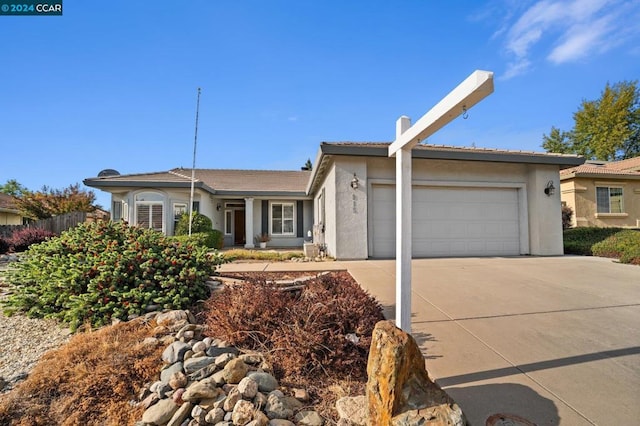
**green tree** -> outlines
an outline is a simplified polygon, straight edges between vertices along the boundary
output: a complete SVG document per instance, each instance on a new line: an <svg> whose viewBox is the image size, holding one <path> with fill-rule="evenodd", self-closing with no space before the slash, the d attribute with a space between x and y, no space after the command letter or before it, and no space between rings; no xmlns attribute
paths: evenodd
<svg viewBox="0 0 640 426"><path fill-rule="evenodd" d="M640 92L637 81L622 81L611 86L608 82L599 99L593 100L583 100L579 108L574 114L574 127L569 133L553 127L549 135L544 134L542 147L549 152L574 153L584 156L588 159L594 159L610 161L634 157L640 155Z"/></svg>
<svg viewBox="0 0 640 426"><path fill-rule="evenodd" d="M54 216L77 211L90 212L95 210L95 194L91 191L81 189L79 184L75 184L61 190L49 188L45 186L39 191L34 192L28 191L24 191L20 197L16 199L15 204L24 216L34 219L45 219Z"/></svg>
<svg viewBox="0 0 640 426"><path fill-rule="evenodd" d="M571 138L571 133L563 131L553 125L549 135L543 134L543 142L542 146L547 152L562 153L572 153Z"/></svg>
<svg viewBox="0 0 640 426"><path fill-rule="evenodd" d="M23 193L28 191L27 188L22 185L14 179L9 179L4 185L0 185L0 193L4 193L16 197L20 197Z"/></svg>
<svg viewBox="0 0 640 426"><path fill-rule="evenodd" d="M311 171L312 169L312 163L310 159L311 158L308 158L305 163L303 167L302 166L302 170L306 170Z"/></svg>

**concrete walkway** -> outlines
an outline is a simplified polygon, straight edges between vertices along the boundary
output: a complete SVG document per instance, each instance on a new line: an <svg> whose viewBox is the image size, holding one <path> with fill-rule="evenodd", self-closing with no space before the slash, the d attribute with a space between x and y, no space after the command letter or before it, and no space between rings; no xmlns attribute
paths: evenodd
<svg viewBox="0 0 640 426"><path fill-rule="evenodd" d="M521 257L515 258L422 259L413 261L412 316L412 333L422 348L430 375L459 403L472 425L483 426L490 415L498 413L512 413L540 425L624 425L640 423L640 267L618 264L607 259L569 256L548 258ZM357 281L383 304L387 316L394 319L395 265L393 260L370 261L307 263L252 263L223 265L223 270L252 271L347 269Z"/></svg>

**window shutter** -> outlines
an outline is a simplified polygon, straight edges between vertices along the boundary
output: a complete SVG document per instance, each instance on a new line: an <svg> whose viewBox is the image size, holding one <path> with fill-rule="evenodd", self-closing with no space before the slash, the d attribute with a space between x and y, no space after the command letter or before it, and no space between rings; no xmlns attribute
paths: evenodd
<svg viewBox="0 0 640 426"><path fill-rule="evenodd" d="M151 228L155 230L162 231L163 227L163 205L159 204L155 204L151 206L152 210L151 224Z"/></svg>
<svg viewBox="0 0 640 426"><path fill-rule="evenodd" d="M299 200L296 204L297 226L297 237L304 237L303 210L303 201Z"/></svg>
<svg viewBox="0 0 640 426"><path fill-rule="evenodd" d="M137 207L137 211L136 222L138 226L145 228L149 228L149 217L150 205L140 204L135 207Z"/></svg>
<svg viewBox="0 0 640 426"><path fill-rule="evenodd" d="M262 233L264 234L268 234L269 232L269 204L268 200L262 200L262 208L261 225Z"/></svg>

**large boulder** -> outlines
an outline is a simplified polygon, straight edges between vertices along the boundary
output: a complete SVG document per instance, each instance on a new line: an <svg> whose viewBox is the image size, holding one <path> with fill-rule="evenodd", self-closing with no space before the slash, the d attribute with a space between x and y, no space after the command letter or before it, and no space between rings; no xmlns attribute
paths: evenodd
<svg viewBox="0 0 640 426"><path fill-rule="evenodd" d="M418 424L464 426L466 421L458 405L436 384L429 379L423 355L413 337L395 326L392 321L379 321L374 328L367 367L368 379L366 390L368 413L368 425L375 426L410 425Z"/></svg>

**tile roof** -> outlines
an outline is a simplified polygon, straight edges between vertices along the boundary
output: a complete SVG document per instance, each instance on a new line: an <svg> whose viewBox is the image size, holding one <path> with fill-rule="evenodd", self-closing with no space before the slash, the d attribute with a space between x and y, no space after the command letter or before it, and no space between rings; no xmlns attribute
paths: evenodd
<svg viewBox="0 0 640 426"><path fill-rule="evenodd" d="M611 162L597 161L588 161L584 164L579 166L566 169L560 171L561 178L567 179L568 178L578 176L603 176L634 177L640 177L640 156L629 159Z"/></svg>
<svg viewBox="0 0 640 426"><path fill-rule="evenodd" d="M305 188L311 172L307 171L244 170L224 169L195 169L195 182L206 186L211 192L234 192L245 193L249 192L258 193L304 193ZM177 168L168 171L91 178L85 180L85 185L98 187L119 186L132 186L138 184L142 186L155 183L159 186L164 184L181 187L188 187L191 182L191 169Z"/></svg>
<svg viewBox="0 0 640 426"><path fill-rule="evenodd" d="M629 159L618 161L608 163L607 166L608 168L616 170L635 171L640 171L640 155Z"/></svg>
<svg viewBox="0 0 640 426"><path fill-rule="evenodd" d="M272 191L281 192L304 192L307 183L311 172L307 171L285 171L263 170L243 170L221 169L196 169L196 179L203 182L208 186L218 191L256 191L256 190L268 192ZM170 172L183 174L190 179L191 169L175 169Z"/></svg>

